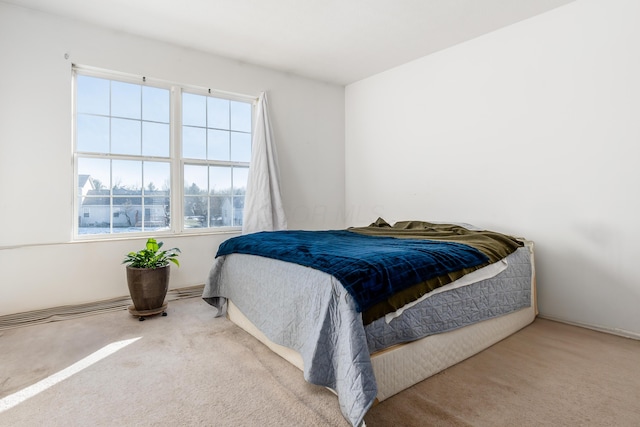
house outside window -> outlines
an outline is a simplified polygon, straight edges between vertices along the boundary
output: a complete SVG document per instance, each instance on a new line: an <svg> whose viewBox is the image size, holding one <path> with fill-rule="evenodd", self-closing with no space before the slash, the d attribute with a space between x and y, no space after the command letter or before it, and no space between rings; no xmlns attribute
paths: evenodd
<svg viewBox="0 0 640 427"><path fill-rule="evenodd" d="M251 147L253 98L236 95L225 97L211 95L206 90L82 68L74 68L75 180L77 187L75 237L105 237L132 233L153 234L231 230L241 227Z"/></svg>

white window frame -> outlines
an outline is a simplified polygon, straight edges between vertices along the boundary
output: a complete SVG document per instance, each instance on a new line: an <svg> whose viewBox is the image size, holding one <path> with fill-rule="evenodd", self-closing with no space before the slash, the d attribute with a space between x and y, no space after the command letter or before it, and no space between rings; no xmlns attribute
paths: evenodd
<svg viewBox="0 0 640 427"><path fill-rule="evenodd" d="M72 69L72 131L73 183L73 241L98 240L116 240L155 236L216 234L235 233L241 230L241 226L186 228L184 224L184 164L239 166L249 166L249 162L243 162L184 159L182 155L182 93L187 92L193 94L249 103L252 105L252 132L255 119L257 96L247 95L205 88L123 73L73 64ZM170 155L169 159L171 188L169 197L171 221L169 230L94 234L79 234L78 215L84 215L83 209L89 209L79 205L78 188L78 157L85 157L149 161L167 160L163 157L115 155L103 153L85 153L77 151L77 136L76 81L77 75L81 75L161 88L170 90Z"/></svg>

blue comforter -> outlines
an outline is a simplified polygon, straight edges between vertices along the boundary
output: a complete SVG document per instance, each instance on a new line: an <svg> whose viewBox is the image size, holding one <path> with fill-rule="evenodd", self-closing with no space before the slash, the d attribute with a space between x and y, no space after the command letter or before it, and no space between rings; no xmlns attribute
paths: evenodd
<svg viewBox="0 0 640 427"><path fill-rule="evenodd" d="M488 257L473 247L459 243L363 235L345 230L317 231L292 231L263 232L239 236L229 239L221 244L216 257L233 253L256 255L289 262L313 268L329 274L338 279L355 301L357 310L361 312L401 290L432 278L465 268L477 266L489 262Z"/></svg>

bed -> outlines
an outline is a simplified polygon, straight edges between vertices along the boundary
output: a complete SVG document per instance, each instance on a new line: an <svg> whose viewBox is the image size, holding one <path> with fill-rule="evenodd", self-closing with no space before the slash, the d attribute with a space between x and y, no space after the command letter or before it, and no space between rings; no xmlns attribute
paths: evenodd
<svg viewBox="0 0 640 427"><path fill-rule="evenodd" d="M366 227L313 232L293 231L257 233L233 238L223 242L206 281L203 298L231 320L303 371L305 381L330 388L337 394L343 415L354 426L362 425L365 414L371 406L488 347L531 323L536 315L533 243L527 240L459 224L442 224L420 221L402 221L391 225L380 219ZM373 252L388 265L379 266L368 258Z"/></svg>

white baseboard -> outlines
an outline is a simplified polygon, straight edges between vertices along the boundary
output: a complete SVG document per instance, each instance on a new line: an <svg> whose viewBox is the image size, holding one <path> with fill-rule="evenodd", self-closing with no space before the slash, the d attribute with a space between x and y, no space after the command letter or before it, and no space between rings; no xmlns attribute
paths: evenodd
<svg viewBox="0 0 640 427"><path fill-rule="evenodd" d="M625 330L616 328L611 328L600 326L571 321L566 319L545 315L541 313L538 316L538 317L549 320L567 324L593 330L600 332L607 333L627 338L633 339L640 340L640 333Z"/></svg>
<svg viewBox="0 0 640 427"><path fill-rule="evenodd" d="M130 296L123 296L112 299L97 301L84 304L63 306L1 316L0 317L0 331L19 327L64 320L109 312L125 310L132 302ZM173 301L186 298L198 297L202 295L204 284L181 288L171 289L167 292L166 301Z"/></svg>

